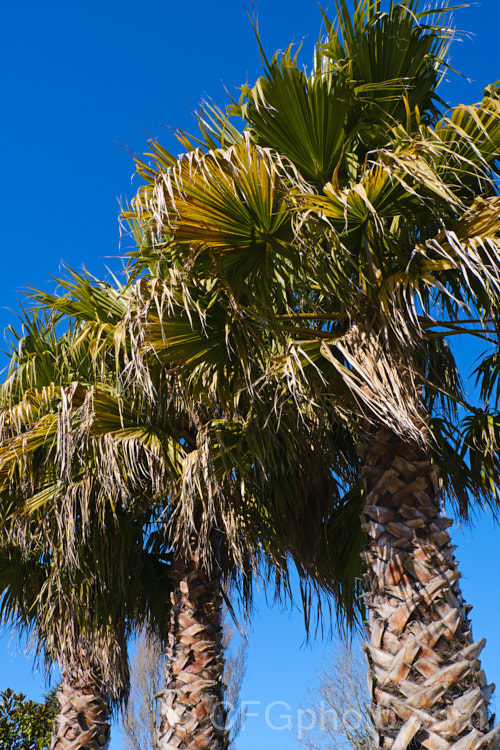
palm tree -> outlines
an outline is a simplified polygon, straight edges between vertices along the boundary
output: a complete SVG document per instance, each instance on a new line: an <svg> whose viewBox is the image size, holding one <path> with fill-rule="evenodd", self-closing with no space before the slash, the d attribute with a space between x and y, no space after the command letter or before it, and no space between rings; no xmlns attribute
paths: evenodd
<svg viewBox="0 0 500 750"><path fill-rule="evenodd" d="M161 696L159 747L197 745L222 749L227 742L223 697L221 639L221 610L229 588L238 592L247 608L251 604L252 577L258 571L275 580L277 590L289 594L288 573L290 559L298 566L307 612L312 591L322 591L350 604L354 598L341 590L356 585L355 575L360 567L354 554L353 572L349 572L350 550L339 550L327 556L319 552L327 546L329 525L344 512L337 486L321 451L315 453L310 444L316 435L318 447L325 428L315 422L301 430L289 403L280 405L279 414L272 414L274 391L261 391L267 419L273 423L266 455L273 451L276 459L272 474L261 468L256 447L261 439L262 415L252 416L244 399L240 399L238 413L231 419L197 376L196 362L172 369L164 359L130 359L142 335L132 322L139 304L126 287L119 290L73 273L72 281L63 283L63 295L34 295L57 316L69 316L79 332L77 344L93 354L95 372L102 372L102 358L118 352L120 394L93 390L91 406L74 407L66 453L79 453L78 445L98 436L104 447L99 456L98 474L103 487L119 486L127 496L129 483L136 493L146 480L154 491L143 500L161 508L168 526L172 556L171 619L168 638L166 688ZM192 336L188 310L183 310L164 323L174 326L180 341ZM152 286L166 288L166 279L142 277L136 294L149 295ZM119 307L127 298L132 310L130 319L121 320ZM126 439L129 445L116 461L113 446ZM224 386L237 399L237 385L228 379ZM149 461L141 459L140 451L149 450ZM234 380L241 379L243 373L235 371Z"/></svg>
<svg viewBox="0 0 500 750"><path fill-rule="evenodd" d="M2 541L0 547L0 614L3 621L9 621L32 636L48 667L57 661L63 678L57 696L61 707L55 721L51 750L109 746L111 707L125 701L129 686L127 640L133 626L150 620L161 630L168 613L168 556L155 528L155 507L142 505L137 495L126 505L99 483L95 446L88 446L83 459L64 451L58 435L67 424L70 411L81 409L90 386L89 360L84 347L77 344L77 331L70 329L58 338L50 325L35 314L24 321L24 332L12 356L9 375L2 388L0 467L0 496L2 508ZM106 493L106 504L98 495ZM71 464L71 477L69 481L68 460Z"/></svg>
<svg viewBox="0 0 500 750"><path fill-rule="evenodd" d="M500 218L496 162L500 149L500 88L491 85L478 105L454 107L443 117L436 90L444 69L446 48L454 33L447 28L446 12L420 11L418 0L403 0L384 11L379 0L358 2L351 17L344 0L337 0L337 28L326 21L327 39L318 47L311 75L300 70L291 49L265 63L265 75L228 110L247 121L243 136L213 107L202 122L199 140L181 137L189 152L176 159L153 142L153 165L137 160L144 183L127 214L141 225L145 244L135 253L135 263L165 263L172 275L155 300L144 305L141 349L187 370L195 363L204 389L232 409L217 361L244 363L240 386L258 413L264 369L280 403L285 382L302 415L308 412L357 444L350 476L362 478L369 635L370 692L377 746L401 750L413 742L431 749L476 748L492 745L497 734L487 708L492 686L487 686L478 658L485 640L473 642L445 517L441 517L441 504L447 497L465 519L474 500L495 508L498 498L498 415L486 402L480 408L466 401L449 341L451 335L470 335L492 344L493 353L479 368L485 397L495 389L498 370L497 322L500 303ZM169 311L176 306L190 311L184 339L176 335ZM213 311L225 311L226 339L217 338Z"/></svg>

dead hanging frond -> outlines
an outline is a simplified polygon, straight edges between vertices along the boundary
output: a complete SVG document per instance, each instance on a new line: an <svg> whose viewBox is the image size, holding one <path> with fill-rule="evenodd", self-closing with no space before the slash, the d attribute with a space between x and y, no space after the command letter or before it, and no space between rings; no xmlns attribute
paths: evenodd
<svg viewBox="0 0 500 750"><path fill-rule="evenodd" d="M0 620L14 622L25 632L31 633L37 650L49 665L57 661L62 672L89 668L95 671L113 702L118 703L127 696L128 684L126 641L134 622L143 622L150 614L152 608L160 611L159 623L167 612L168 590L168 567L164 548L157 551L147 533L155 519L154 511L139 493L134 507L125 510L116 497L116 504L97 479L97 455L89 450L87 471L77 480L73 465L73 481L60 486L56 483L40 505L35 495L30 500L29 512L4 518L0 548ZM1 494L2 508L6 497Z"/></svg>
<svg viewBox="0 0 500 750"><path fill-rule="evenodd" d="M127 507L137 495L146 493L151 503L163 502L178 479L184 451L179 439L154 419L155 415L138 412L134 403L111 391L95 386L85 388L79 382L59 391L59 404L51 404L52 412L44 415L22 432L3 442L0 451L0 490L12 493L11 512L25 517L26 522L40 511L50 513L58 526L58 545L65 550L69 564L77 565L77 546L87 540L92 518L103 524L112 521L116 507Z"/></svg>
<svg viewBox="0 0 500 750"><path fill-rule="evenodd" d="M174 545L179 554L189 557L194 549L199 562L206 570L224 575L228 582L233 583L245 606L251 601L251 580L258 575L265 551L270 570L280 570L285 563L283 543L279 541L266 508L266 499L256 496L256 479L247 475L252 459L247 448L242 447L244 440L242 424L228 420L212 420L198 430L196 447L186 454L180 479L179 493L175 499L170 525Z"/></svg>
<svg viewBox="0 0 500 750"><path fill-rule="evenodd" d="M356 414L374 424L381 423L405 439L428 443L428 429L422 418L420 384L421 378L404 349L395 350L384 341L385 334L359 327L353 323L345 334L338 336L326 336L318 341L291 342L285 356L275 360L272 377L285 376L289 389L300 409L309 407L316 411L323 406L341 424L350 425L355 430Z"/></svg>
<svg viewBox="0 0 500 750"><path fill-rule="evenodd" d="M127 695L129 688L129 680L127 650L127 637L129 628L119 621L98 623L91 587L87 590L76 580L72 595L64 584L51 575L41 590L35 604L42 620L37 638L39 647L44 651L47 671L56 656L60 671L73 675L77 672L94 674L114 704L118 703ZM83 611L86 603L88 611ZM86 602L81 600L82 593Z"/></svg>
<svg viewBox="0 0 500 750"><path fill-rule="evenodd" d="M383 340L384 335L361 329L354 325L345 336L335 342L334 347L341 355L343 363L333 356L326 342L322 342L322 352L339 372L355 399L362 415L374 424L384 424L395 433L408 440L427 443L429 435L427 425L422 416L422 412L419 375L410 362L398 358L398 353ZM401 351L401 358L406 355Z"/></svg>
<svg viewBox="0 0 500 750"><path fill-rule="evenodd" d="M86 568L81 546L78 568L70 570L59 547L50 545L46 531L50 530L50 522L42 534L32 525L36 532L23 547L18 530L13 529L9 540L3 537L0 546L0 621L4 624L15 625L18 632L28 636L28 643L33 645L37 656L43 662L48 674L56 661L62 673L90 670L100 679L114 705L125 698L128 690L127 639L131 625L124 619L114 619L118 584L106 591L106 582L98 580L95 572ZM108 540L112 541L112 534L108 533Z"/></svg>
<svg viewBox="0 0 500 750"><path fill-rule="evenodd" d="M379 286L378 298L386 313L387 325L402 342L422 340L429 336L431 325L454 334L460 331L486 337L496 317L500 304L500 229L499 198L493 198L476 201L452 229L442 230L435 236L416 246L404 271L396 272L385 278Z"/></svg>
<svg viewBox="0 0 500 750"><path fill-rule="evenodd" d="M81 422L86 434L81 433L80 439L86 441L86 452L95 458L95 478L102 494L108 498L112 505L120 503L125 508L133 497L147 490L152 502L167 498L171 488L177 482L184 455L184 449L176 433L175 425L162 422L162 415L168 417L168 404L162 403L164 399L159 395L159 403L153 403L148 410L145 403L94 387L90 392L85 404L85 412Z"/></svg>
<svg viewBox="0 0 500 750"><path fill-rule="evenodd" d="M196 550L201 564L208 570L216 570L220 565L220 544L223 539L224 557L231 561L231 566L236 570L247 570L256 573L259 550L245 534L245 521L241 498L242 487L237 478L237 472L227 472L221 452L222 448L214 438L213 428L209 425L199 430L196 448L187 454L184 462L180 490L177 500L177 507L172 519L175 543L186 555L192 547L192 539L196 538Z"/></svg>
<svg viewBox="0 0 500 750"><path fill-rule="evenodd" d="M81 406L85 400L87 393L85 388L79 383L75 382L69 386L60 390L60 402L58 408L58 423L57 446L56 460L58 463L62 479L71 481L71 467L75 450L77 446L72 417L75 406Z"/></svg>

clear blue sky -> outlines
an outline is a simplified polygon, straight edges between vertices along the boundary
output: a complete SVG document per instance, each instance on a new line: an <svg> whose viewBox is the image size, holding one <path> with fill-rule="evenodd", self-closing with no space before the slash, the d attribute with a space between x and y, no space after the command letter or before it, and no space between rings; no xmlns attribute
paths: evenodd
<svg viewBox="0 0 500 750"><path fill-rule="evenodd" d="M3 148L0 208L1 222L0 332L13 320L21 290L29 284L45 289L54 286L49 277L59 273L61 261L77 267L83 264L96 275L105 275L105 266L117 269L119 199L133 196L135 183L131 183L132 163L123 146L138 152L144 149L149 135L159 138L174 151L177 146L163 126L193 128L190 113L206 95L223 105L227 100L224 87L234 96L240 84L254 81L260 70L259 54L243 3L234 0L177 2L153 0L133 3L128 0L88 0L78 3L29 0L21 4L7 3L3 10L0 50L0 66L3 72L1 134ZM328 643L302 648L303 634L301 613L287 614L262 602L254 620L243 699L262 701L259 718L250 716L238 743L239 750L298 748L291 732L267 730L263 717L266 704L274 700L290 703L293 714L318 666L328 658ZM483 660L489 681L500 683L500 654L497 623L500 613L496 583L500 531L487 519L482 519L473 530L455 531L465 596L475 606L472 615L475 636L489 639ZM453 103L477 101L485 85L500 78L498 56L499 0L485 0L480 5L456 12L456 26L475 34L454 45L451 62L471 80L449 75L442 95ZM316 0L262 0L258 5L262 39L268 53L293 41L304 40L303 62L308 62L319 31L320 15ZM30 674L32 660L18 653L6 634L0 641L0 690L8 686L39 699L43 683L41 674ZM462 356L464 370L472 366L465 351ZM121 748L116 735L111 750Z"/></svg>

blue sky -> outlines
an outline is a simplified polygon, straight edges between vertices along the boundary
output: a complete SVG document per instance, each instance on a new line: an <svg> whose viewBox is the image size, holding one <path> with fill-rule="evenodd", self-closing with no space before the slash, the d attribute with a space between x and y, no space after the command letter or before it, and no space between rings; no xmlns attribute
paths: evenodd
<svg viewBox="0 0 500 750"><path fill-rule="evenodd" d="M50 289L64 262L104 276L107 267L117 270L119 200L133 196L137 182L130 179L134 168L127 150L142 152L150 135L158 138L172 150L177 150L172 135L163 126L195 129L190 113L206 95L223 105L227 100L224 87L234 96L240 84L254 81L260 72L259 53L243 3L226 0L217 3L146 0L138 4L127 0L87 0L79 3L30 1L4 4L0 48L0 65L3 72L1 130L3 179L0 184L2 274L0 278L0 332L16 320L14 312L27 284ZM330 645L324 642L300 649L304 637L301 614L268 607L262 597L254 620L243 699L263 702L254 709L261 717L250 717L238 743L239 750L261 748L298 748L291 731L269 731L264 722L265 706L272 701L286 701L293 714L317 668L328 659ZM487 518L482 518L473 530L454 531L466 598L475 606L472 615L475 636L489 639L483 660L489 681L500 683L500 654L496 625L500 612L496 587L500 533ZM473 32L452 48L452 64L468 77L449 74L441 94L452 103L477 101L485 85L500 78L498 56L499 0L485 0L480 4L455 13L456 27ZM261 0L258 5L262 41L269 54L293 41L304 40L303 62L308 62L322 22L316 0ZM38 699L43 685L42 675L30 673L32 660L18 653L6 634L0 641L0 689L10 686ZM466 351L461 356L465 371L472 367ZM115 736L111 750L119 750L120 742Z"/></svg>

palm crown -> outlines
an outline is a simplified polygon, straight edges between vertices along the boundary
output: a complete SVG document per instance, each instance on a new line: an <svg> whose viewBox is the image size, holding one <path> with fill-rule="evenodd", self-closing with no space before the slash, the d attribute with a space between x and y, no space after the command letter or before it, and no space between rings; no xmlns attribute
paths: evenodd
<svg viewBox="0 0 500 750"><path fill-rule="evenodd" d="M153 143L153 166L138 160L140 174L146 179L126 216L136 222L143 234L133 258L137 268L156 260L169 268L167 282L154 290L170 304L149 314L148 346L165 358L190 368L192 382L199 371L204 394L215 383L219 399L229 381L241 373L238 388L256 388L251 361L273 363L267 374L282 384L283 376L296 397L309 405L324 398L323 381L329 382L328 409L339 423L356 432L357 413L376 418L398 432L422 439L417 423L421 388L427 409L433 414L434 448L463 457L471 451L470 461L458 462L463 478L442 472L447 489L465 511L468 491L495 500L490 484L471 474L471 465L478 466L483 414L470 406L461 446L446 443L455 428L449 423L465 400L448 338L463 332L494 341L500 285L498 262L500 224L495 179L500 131L500 96L496 86L489 87L479 105L456 107L440 117L436 89L445 65L443 57L453 33L444 26L445 17L418 10L418 2L398 3L386 14L377 2L359 3L351 20L344 2L338 4L338 30L327 22L328 39L318 47L311 75L301 71L290 49L270 62L264 58L266 73L253 88L244 87L241 101L227 110L244 118L248 126L242 135L215 107L201 123L202 139L181 138L190 151L176 159ZM184 309L189 342L176 336L178 322L169 313ZM407 379L413 383L414 397L408 398ZM400 362L401 377L392 365ZM375 357L377 368L366 366Z"/></svg>
<svg viewBox="0 0 500 750"><path fill-rule="evenodd" d="M60 708L56 717L51 746L55 749L68 742L108 745L110 707L123 705L129 692L128 639L135 626L148 623L164 638L168 622L170 558L163 535L159 533L159 513L154 503L145 503L137 489L124 496L123 481L111 488L99 466L106 451L102 441L104 409L117 402L110 375L96 382L88 351L81 341L81 326L73 325L63 332L56 332L50 318L34 313L23 321L23 335L14 334L18 344L12 357L9 374L1 389L0 501L2 509L2 542L0 546L0 616L31 636L47 667L57 663L62 676L58 694ZM88 440L77 442L83 430ZM92 422L91 436L84 427ZM112 417L120 423L119 409ZM119 464L119 448L114 453Z"/></svg>
<svg viewBox="0 0 500 750"><path fill-rule="evenodd" d="M93 380L87 387L77 381L68 389L71 404L64 406L64 432L61 436L61 418L51 416L58 433L58 456L71 481L74 477L74 460L83 454L87 464L91 447L98 459L93 467L101 489L96 501L101 518L115 511L117 500L133 515L135 504L162 520L167 534L159 537L172 560L172 624L170 630L166 701L162 708L161 741L166 742L178 721L169 727L173 713L185 711L184 673L189 683L195 670L202 667L201 682L211 670L204 699L220 703L217 635L221 601L220 576L241 595L246 606L251 603L252 579L256 573L273 582L279 594L289 595L289 565L292 560L299 571L306 621L311 607L311 592L334 594L338 609L352 618L356 604L353 591L359 587L359 543L332 546L331 554L324 554L331 542L330 535L344 519L346 507L330 469L339 456L327 462L329 440L321 451L326 428L313 419L308 430L300 426L289 399L274 409L274 389L261 388L261 412L255 412L241 390L249 375L244 363L224 385L225 399L221 401L216 388L202 387L213 377L223 379L225 346L219 347L220 356L210 359L215 369L210 373L189 356L189 341L198 341L201 331L186 308L161 323L160 329L171 328L178 349L184 359L184 367L158 352L152 357L139 356L142 346L154 329L154 312L141 307L153 288L166 290L156 309L175 304L175 290L165 279L143 275L134 292L126 286L119 289L72 274L72 281L63 282L65 293L59 296L35 294L37 301L50 309L56 322L61 314L70 317L76 352L83 351ZM182 720L196 736L213 731L198 710ZM220 320L224 310L219 301L208 315ZM81 540L70 538L72 555L80 553ZM185 651L193 629L194 647ZM175 701L180 679L182 701ZM276 458L271 471L268 464L271 454ZM228 412L229 396L235 411ZM193 300L199 292L191 285ZM274 425L267 430L265 419ZM122 304L130 308L125 316ZM262 445L263 434L270 438Z"/></svg>

